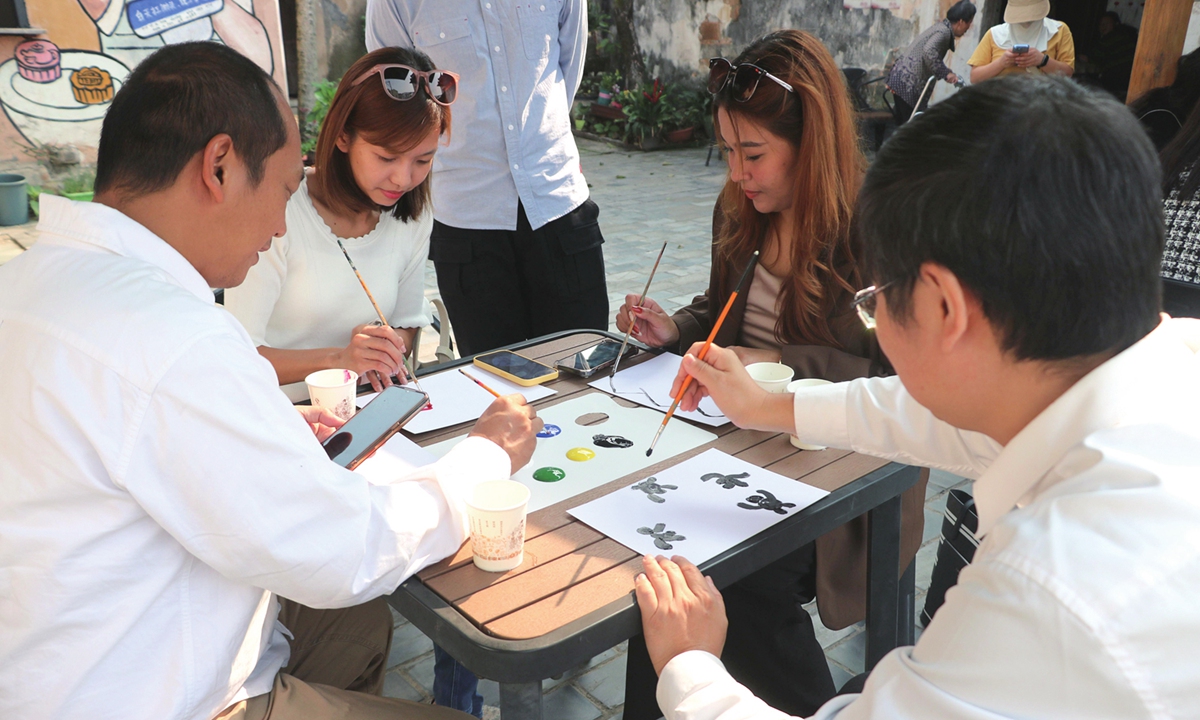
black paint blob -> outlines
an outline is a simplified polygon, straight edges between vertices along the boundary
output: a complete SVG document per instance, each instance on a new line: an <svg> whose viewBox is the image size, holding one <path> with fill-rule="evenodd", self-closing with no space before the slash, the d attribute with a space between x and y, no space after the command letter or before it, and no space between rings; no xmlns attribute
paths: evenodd
<svg viewBox="0 0 1200 720"><path fill-rule="evenodd" d="M610 435L598 434L593 436L593 441L596 446L604 448L627 448L632 447L633 442L623 437L616 435Z"/></svg>

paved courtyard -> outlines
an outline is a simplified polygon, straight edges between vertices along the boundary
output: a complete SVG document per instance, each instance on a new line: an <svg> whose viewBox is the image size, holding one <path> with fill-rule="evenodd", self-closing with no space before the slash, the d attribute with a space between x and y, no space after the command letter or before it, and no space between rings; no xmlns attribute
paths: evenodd
<svg viewBox="0 0 1200 720"><path fill-rule="evenodd" d="M705 167L706 149L695 148L644 153L626 151L604 143L580 140L584 170L601 213L611 310L615 313L626 293L640 293L653 259L665 239L669 245L650 294L670 312L687 303L707 286L709 270L712 206L724 179L724 167L715 153L711 166ZM556 679L545 681L545 717L551 720L607 720L621 717L624 697L625 648L624 643ZM398 614L384 694L419 701L430 701L433 676L432 643ZM928 485L923 546L917 556L917 610L923 606L937 544L946 492L953 487L969 487L969 482L935 470ZM837 686L863 670L865 641L862 624L838 631L827 630L820 622L815 606L809 606ZM15 228L0 228L0 264L19 254L36 240L32 224ZM486 717L498 718L498 686L492 681L482 681ZM422 359L430 358L437 341L427 335L422 345ZM432 265L427 274L427 297L438 296Z"/></svg>

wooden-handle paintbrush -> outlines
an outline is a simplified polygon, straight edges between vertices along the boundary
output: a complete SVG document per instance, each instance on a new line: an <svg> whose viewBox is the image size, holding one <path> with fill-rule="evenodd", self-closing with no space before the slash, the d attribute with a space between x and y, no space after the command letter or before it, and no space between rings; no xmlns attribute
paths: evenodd
<svg viewBox="0 0 1200 720"><path fill-rule="evenodd" d="M707 339L697 356L698 360L704 360L715 338L747 279L758 261L760 255L759 251L755 251L747 265L733 292L726 303ZM689 374L685 378L682 384L652 441L650 448L646 452L647 457L651 455L661 435L677 408L682 398L694 378Z"/></svg>
<svg viewBox="0 0 1200 720"><path fill-rule="evenodd" d="M368 287L342 243L340 238L335 238L343 254L356 276L374 309L377 314L380 325L384 327L389 327L389 324ZM419 391L424 392L413 372L412 379Z"/></svg>
<svg viewBox="0 0 1200 720"><path fill-rule="evenodd" d="M636 319L632 319L632 311L630 325L625 334L612 369L610 373L610 378L615 376L624 352L627 347L632 331L636 324ZM664 241L645 286L636 306L640 307L644 301L648 292L651 283L667 247L668 241Z"/></svg>

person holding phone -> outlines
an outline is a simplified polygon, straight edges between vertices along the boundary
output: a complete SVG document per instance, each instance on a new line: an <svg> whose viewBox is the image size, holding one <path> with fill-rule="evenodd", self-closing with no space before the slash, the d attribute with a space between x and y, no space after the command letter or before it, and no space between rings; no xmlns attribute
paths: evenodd
<svg viewBox="0 0 1200 720"><path fill-rule="evenodd" d="M1073 37L1066 23L1048 18L1050 7L1049 0L1010 0L1005 9L1004 23L991 27L983 36L967 63L972 67L970 78L973 85L998 76L1022 73L1041 73L1069 77L1074 74L1075 52Z"/></svg>
<svg viewBox="0 0 1200 720"><path fill-rule="evenodd" d="M420 328L428 323L424 290L425 266L433 220L429 176L439 143L451 133L451 106L458 92L455 73L437 69L420 50L386 47L359 58L343 76L318 136L315 166L288 203L288 233L274 241L240 287L226 289L225 305L245 327L261 353L272 364L287 395L293 402L308 398L303 380L309 373L328 368L347 368L366 378L376 391L391 384L391 376L406 380L404 361ZM388 321L387 327L379 324L377 311L345 256L349 255Z"/></svg>
<svg viewBox="0 0 1200 720"><path fill-rule="evenodd" d="M688 306L669 316L656 301L629 294L616 317L620 331L633 326L633 336L646 344L682 353L707 337L753 251L762 252L747 292L738 296L714 341L731 348L743 365L762 361L787 363L798 377L840 381L889 372L873 335L862 327L852 307L854 290L861 282L857 248L850 231L853 205L865 169L852 110L839 67L823 44L810 33L787 29L756 40L732 62L722 58L711 59L708 89L714 96L715 126L727 157L729 173L714 210L711 280L708 289ZM825 625L839 629L865 618L865 518L859 518L728 588L725 595L732 629L723 659L736 677L777 706L799 715L811 714L836 691L805 604L815 596ZM639 639L630 642L625 718L647 720L661 716L654 698L654 673ZM903 561L914 558L923 531L923 481L905 495Z"/></svg>

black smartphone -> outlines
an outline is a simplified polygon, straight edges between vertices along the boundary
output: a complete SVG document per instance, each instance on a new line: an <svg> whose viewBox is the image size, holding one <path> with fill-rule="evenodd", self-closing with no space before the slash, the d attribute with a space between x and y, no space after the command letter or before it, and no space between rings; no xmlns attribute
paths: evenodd
<svg viewBox="0 0 1200 720"><path fill-rule="evenodd" d="M1012 50L1014 53L1019 55L1028 53L1030 46L1027 44L1014 44Z"/></svg>
<svg viewBox="0 0 1200 720"><path fill-rule="evenodd" d="M425 393L402 386L394 385L386 388L381 392L322 444L330 459L348 469L353 469L364 461L427 404L429 398Z"/></svg>
<svg viewBox="0 0 1200 720"><path fill-rule="evenodd" d="M622 343L614 340L608 339L565 358L560 359L556 364L559 369L585 378L591 376L600 370L610 367L615 363ZM627 345L623 358L635 353L637 349L631 345Z"/></svg>
<svg viewBox="0 0 1200 720"><path fill-rule="evenodd" d="M500 376L520 386L531 386L556 379L559 374L556 370L544 364L510 351L502 350L478 356L473 361L474 365Z"/></svg>

